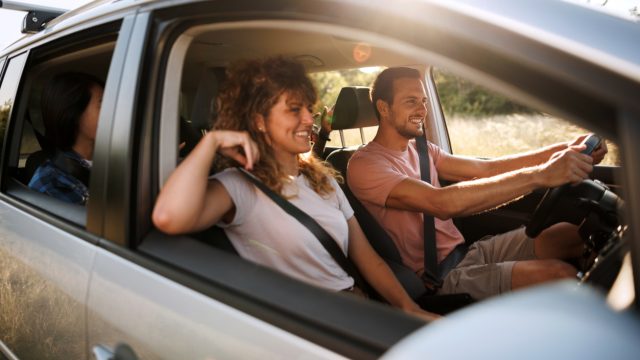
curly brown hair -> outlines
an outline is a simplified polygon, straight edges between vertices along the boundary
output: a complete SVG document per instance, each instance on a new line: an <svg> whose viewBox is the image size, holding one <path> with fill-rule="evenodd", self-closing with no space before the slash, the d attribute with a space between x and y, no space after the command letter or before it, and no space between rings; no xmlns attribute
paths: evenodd
<svg viewBox="0 0 640 360"><path fill-rule="evenodd" d="M251 172L274 191L282 195L283 186L290 180L277 161L264 133L257 129L256 115L260 114L266 119L283 93L298 97L306 104L315 104L317 95L312 83L307 76L303 65L292 59L280 56L263 59L256 59L235 63L227 69L227 80L217 99L219 108L218 117L213 129L226 130L246 131L257 144L260 152L260 159ZM314 191L324 197L335 191L330 181L331 177L342 180L335 170L309 152L308 154L298 154L298 162L301 174L305 176ZM235 161L224 157L217 157L215 166L218 170L239 165Z"/></svg>

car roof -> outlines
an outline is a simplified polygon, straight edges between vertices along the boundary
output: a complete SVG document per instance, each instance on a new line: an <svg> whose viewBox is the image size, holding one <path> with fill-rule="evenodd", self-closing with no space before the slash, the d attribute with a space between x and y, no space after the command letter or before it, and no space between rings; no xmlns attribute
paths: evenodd
<svg viewBox="0 0 640 360"><path fill-rule="evenodd" d="M449 10L465 17L467 21L489 22L510 32L514 32L556 47L620 73L632 76L640 82L640 49L637 45L637 41L640 37L640 25L633 21L571 3L555 0L522 0L515 2L507 0L484 1L474 0L405 0L391 4L385 0L341 0L342 3L360 3L372 7L384 7L386 11L395 12L410 17L420 17L429 22L448 22L456 19L411 13L412 4L418 3L429 4ZM70 26L128 8L150 4L176 4L169 0L95 0L58 17L47 24L45 34ZM455 22L450 25L451 32L466 31L466 22ZM28 41L33 36L27 36L18 42ZM335 6L334 2L328 2L327 6ZM182 3L196 2L193 0L187 0Z"/></svg>
<svg viewBox="0 0 640 360"><path fill-rule="evenodd" d="M483 19L503 28L562 50L623 75L629 76L640 82L640 49L637 45L640 34L640 23L568 2L555 0L530 0L518 1L498 0L492 1L454 0L440 3L444 6L474 18Z"/></svg>

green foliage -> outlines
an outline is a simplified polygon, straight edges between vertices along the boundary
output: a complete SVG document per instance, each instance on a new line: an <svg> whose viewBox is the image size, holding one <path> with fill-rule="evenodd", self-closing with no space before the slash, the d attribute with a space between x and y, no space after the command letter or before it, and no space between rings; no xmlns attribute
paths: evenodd
<svg viewBox="0 0 640 360"><path fill-rule="evenodd" d="M437 70L434 75L440 99L443 109L447 115L464 115L483 116L502 115L518 113L538 113L534 110L515 103L502 96L498 95L468 81L462 79L448 72ZM341 70L313 73L309 75L317 90L319 95L316 111L320 111L324 105L328 107L333 106L341 89L346 86L371 86L379 73L384 69L380 68L372 72L364 72L357 69Z"/></svg>
<svg viewBox="0 0 640 360"><path fill-rule="evenodd" d="M435 70L434 76L442 108L446 115L462 115L485 116L502 115L518 113L537 113L535 110L513 102L506 98L447 72L440 70Z"/></svg>

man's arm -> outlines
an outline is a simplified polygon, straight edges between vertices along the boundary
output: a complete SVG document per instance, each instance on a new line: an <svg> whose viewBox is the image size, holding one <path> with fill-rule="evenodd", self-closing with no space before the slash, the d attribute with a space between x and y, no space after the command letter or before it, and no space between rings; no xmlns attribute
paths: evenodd
<svg viewBox="0 0 640 360"><path fill-rule="evenodd" d="M566 142L545 147L532 151L490 159L481 159L469 157L452 155L443 151L441 154L441 160L436 164L438 172L440 178L452 181L461 181L489 177L528 167L531 167L542 164L549 160L554 153L567 149L569 145Z"/></svg>
<svg viewBox="0 0 640 360"><path fill-rule="evenodd" d="M444 152L441 153L441 161L438 162L437 168L440 178L453 181L461 181L488 177L542 164L548 161L554 153L565 150L571 146L581 144L588 135L581 135L572 142L558 143L527 152L490 159L486 160L468 157L451 155ZM593 163L596 164L600 163L608 151L605 141L592 153Z"/></svg>
<svg viewBox="0 0 640 360"><path fill-rule="evenodd" d="M404 210L424 212L430 213L441 219L447 219L452 217L469 215L491 209L516 199L540 187L555 187L569 182L576 183L587 177L592 170L592 157L578 153L584 149L584 145L575 145L556 153L545 163L527 167L493 176L473 180L463 181L453 185L442 188L437 188L427 183L414 179L405 179L394 187L389 194L386 200L385 206ZM448 169L452 166L447 163L451 158L442 158L437 162Z"/></svg>

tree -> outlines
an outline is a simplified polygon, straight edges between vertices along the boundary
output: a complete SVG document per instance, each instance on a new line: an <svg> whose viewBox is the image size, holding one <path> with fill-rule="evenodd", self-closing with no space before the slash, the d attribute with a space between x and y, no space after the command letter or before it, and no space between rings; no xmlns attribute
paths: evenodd
<svg viewBox="0 0 640 360"><path fill-rule="evenodd" d="M516 113L535 113L536 111L525 106L515 103L504 97L475 84L454 75L448 72L437 69L433 72L438 92L439 99L445 113L451 115L466 115L483 116L502 115Z"/></svg>

